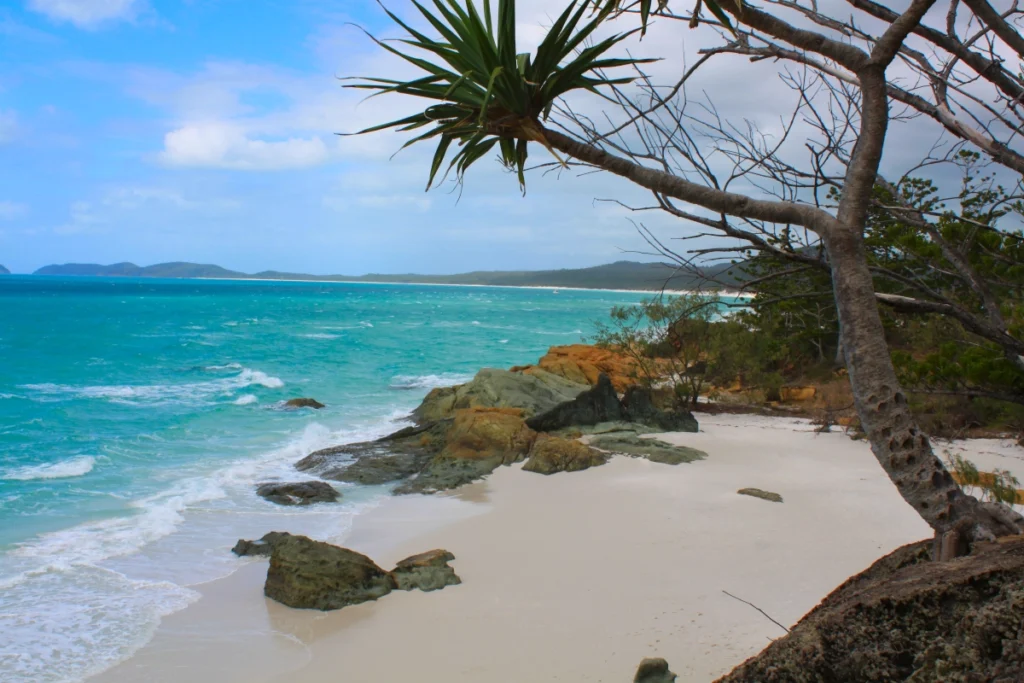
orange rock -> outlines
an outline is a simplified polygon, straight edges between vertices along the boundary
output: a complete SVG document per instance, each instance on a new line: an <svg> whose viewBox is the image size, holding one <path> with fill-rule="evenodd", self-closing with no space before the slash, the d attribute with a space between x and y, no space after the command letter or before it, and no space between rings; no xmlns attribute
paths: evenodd
<svg viewBox="0 0 1024 683"><path fill-rule="evenodd" d="M511 408L468 408L455 411L453 424L447 435L445 447L440 455L444 458L475 460L484 460L497 457L506 465L524 458L529 452L538 434L525 425L522 409Z"/></svg>
<svg viewBox="0 0 1024 683"><path fill-rule="evenodd" d="M805 387L781 387L780 391L780 395L783 402L801 402L813 400L817 392L816 388L811 386Z"/></svg>
<svg viewBox="0 0 1024 683"><path fill-rule="evenodd" d="M618 392L624 392L627 387L638 384L639 369L635 361L625 354L612 349L582 344L551 347L535 366L528 366L512 369L531 375L537 368L581 384L595 385L600 374L607 374Z"/></svg>

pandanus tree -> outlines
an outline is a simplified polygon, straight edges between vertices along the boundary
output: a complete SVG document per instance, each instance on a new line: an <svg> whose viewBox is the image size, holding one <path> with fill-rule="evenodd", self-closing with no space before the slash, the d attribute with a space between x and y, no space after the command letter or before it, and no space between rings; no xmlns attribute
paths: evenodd
<svg viewBox="0 0 1024 683"><path fill-rule="evenodd" d="M700 0L686 19L690 26L706 21L714 23L723 35L736 37L727 47L743 55L759 39L771 46L751 57L791 59L839 79L857 91L852 144L830 153L842 161L842 177L831 179L840 190L833 206L795 192L783 198L734 192L715 182L700 182L645 154L631 154L613 138L584 123L574 131L548 122L563 96L578 91L621 95L623 85L641 72L642 59L608 56L629 34L644 30L653 14L669 14L669 1L575 0L553 23L533 55L517 53L515 0L499 0L495 16L490 2L434 0L432 8L413 2L435 38L388 14L407 35L401 49L381 40L377 43L424 72L414 80L358 79L351 87L418 97L430 103L422 112L361 131L395 130L417 134L405 144L438 140L429 175L428 190L455 145L446 169L460 176L497 145L502 163L515 169L522 185L529 143L539 144L563 164L566 159L617 175L649 191L684 218L742 240L731 220L804 229L818 236L829 265L845 357L856 408L877 459L904 498L936 532L935 557L945 559L968 552L974 543L1024 531L1024 519L1009 509L982 502L963 493L933 452L929 439L918 429L890 358L863 242L890 122L890 100L913 98L887 80L887 69L911 50L905 44L910 34L926 32L921 20L938 5L936 0L912 0L902 13L864 0L848 0L851 5L873 13L884 24L878 34L854 33L836 38L828 34L840 20L819 14L817 2L766 0L777 9L796 10L803 21L785 20L741 0ZM1014 50L1024 41L1004 14L991 15L985 0L968 0L978 20ZM640 15L641 25L603 40L593 40L599 26L632 10ZM667 103L652 98L650 107L632 106L630 124L649 125ZM1013 160L1014 151L999 141L984 148L985 136L974 135L984 152ZM944 109L928 113L950 130L970 130ZM987 56L979 67L992 79L1003 79L1005 69ZM969 45L952 46L961 52L955 63L980 63ZM681 205L700 209L717 217L677 208Z"/></svg>

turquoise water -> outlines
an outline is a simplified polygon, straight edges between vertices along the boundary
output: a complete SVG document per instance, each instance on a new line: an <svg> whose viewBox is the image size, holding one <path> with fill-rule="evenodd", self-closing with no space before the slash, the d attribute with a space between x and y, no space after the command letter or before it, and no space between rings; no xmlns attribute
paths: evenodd
<svg viewBox="0 0 1024 683"><path fill-rule="evenodd" d="M465 381L481 367L506 367L535 361L550 346L581 341L613 305L638 301L638 294L597 291L317 283L151 280L4 276L0 286L0 683L78 681L124 658L147 640L162 616L186 606L198 596L191 586L227 575L240 565L228 551L237 539L284 529L342 541L353 518L388 495L383 488L347 486L342 504L297 510L268 504L254 495L253 484L270 479L301 480L290 464L317 448L379 436L403 426L403 418L430 388ZM309 395L328 405L322 411L282 411L284 399Z"/></svg>

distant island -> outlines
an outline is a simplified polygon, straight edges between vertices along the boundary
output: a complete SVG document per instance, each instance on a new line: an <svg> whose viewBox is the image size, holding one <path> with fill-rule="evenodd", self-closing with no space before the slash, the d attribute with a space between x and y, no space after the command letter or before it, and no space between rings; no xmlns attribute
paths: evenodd
<svg viewBox="0 0 1024 683"><path fill-rule="evenodd" d="M10 271L2 265L0 265L0 275L6 275L10 274Z"/></svg>
<svg viewBox="0 0 1024 683"><path fill-rule="evenodd" d="M142 267L126 262L109 265L89 264L48 265L35 271L34 275L127 277L233 279L333 281L379 283L476 285L600 289L655 290L661 288L676 289L689 289L701 283L701 278L691 273L679 271L671 264L619 261L614 263L586 268L532 271L477 271L452 275L370 274L359 276L335 275L315 275L269 271L250 274L229 270L216 265L173 262ZM732 265L716 265L705 272L728 285L739 281L728 272Z"/></svg>

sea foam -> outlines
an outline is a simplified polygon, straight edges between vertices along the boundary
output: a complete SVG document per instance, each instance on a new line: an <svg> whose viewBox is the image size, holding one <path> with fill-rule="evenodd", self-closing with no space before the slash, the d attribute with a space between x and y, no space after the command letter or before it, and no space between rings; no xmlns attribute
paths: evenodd
<svg viewBox="0 0 1024 683"><path fill-rule="evenodd" d="M0 480L19 481L44 480L80 477L92 471L97 460L91 456L82 456L53 463L22 467L6 472L0 472Z"/></svg>
<svg viewBox="0 0 1024 683"><path fill-rule="evenodd" d="M430 389L451 386L464 383L473 379L473 375L456 373L443 373L439 374L417 375L397 375L393 377L389 385L391 389L406 390Z"/></svg>

